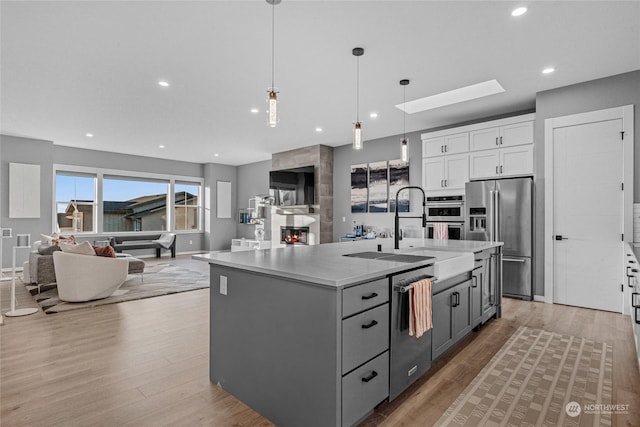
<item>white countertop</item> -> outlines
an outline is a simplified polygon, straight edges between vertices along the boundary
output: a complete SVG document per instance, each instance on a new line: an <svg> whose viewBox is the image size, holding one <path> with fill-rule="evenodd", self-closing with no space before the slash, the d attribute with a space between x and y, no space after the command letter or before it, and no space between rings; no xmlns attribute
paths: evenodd
<svg viewBox="0 0 640 427"><path fill-rule="evenodd" d="M473 253L503 245L499 242L437 241L429 239L405 239L401 241L400 250L393 251L393 239L374 239L306 246L300 246L244 252L215 252L193 255L195 259L218 265L236 268L332 287L341 287L383 277L387 275L425 266L434 265L434 275L441 280L453 274L457 268L462 272L473 269ZM382 251L391 253L396 252L418 255L432 256L436 258L412 263L345 257L344 254L368 251L377 251L378 244L382 244Z"/></svg>

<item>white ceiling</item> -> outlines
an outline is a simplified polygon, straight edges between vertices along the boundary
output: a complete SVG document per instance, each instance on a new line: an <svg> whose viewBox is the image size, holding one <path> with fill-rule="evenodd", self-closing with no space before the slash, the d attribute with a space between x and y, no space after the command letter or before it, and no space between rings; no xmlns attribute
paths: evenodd
<svg viewBox="0 0 640 427"><path fill-rule="evenodd" d="M204 163L243 164L269 159L272 153L315 144L337 146L350 143L352 126L356 113L356 59L351 53L353 46L366 48L360 60L360 113L365 141L402 133L402 112L393 106L402 102L401 78L412 79L406 90L407 101L497 78L505 93L407 116L407 132L421 130L535 107L535 92L640 69L640 1L594 1L470 1L326 1L284 0L275 8L275 84L280 90L281 121L276 129L266 126L266 90L271 81L271 7L263 0L228 1L87 1L1 2L1 132L7 134L50 140L61 145ZM515 19L509 12L524 3L530 11ZM541 75L541 70L549 65L558 69L553 75ZM165 78L172 86L163 89L156 83ZM262 109L258 115L248 112L253 106ZM368 117L373 111L380 113L375 121Z"/></svg>

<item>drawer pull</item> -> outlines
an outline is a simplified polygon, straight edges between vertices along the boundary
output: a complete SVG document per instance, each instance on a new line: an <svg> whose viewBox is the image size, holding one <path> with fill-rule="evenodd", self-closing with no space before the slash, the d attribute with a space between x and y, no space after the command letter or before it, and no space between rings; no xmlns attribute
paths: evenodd
<svg viewBox="0 0 640 427"><path fill-rule="evenodd" d="M375 320L373 320L369 323L361 326L363 330L364 329L368 329L378 324L379 323Z"/></svg>
<svg viewBox="0 0 640 427"><path fill-rule="evenodd" d="M368 295L364 295L362 296L362 300L368 300L374 298L378 296L378 294L374 292L372 292L372 293Z"/></svg>
<svg viewBox="0 0 640 427"><path fill-rule="evenodd" d="M640 308L640 303L636 303L635 300L635 296L640 295L640 293L634 292L631 295L631 301L632 307L636 308Z"/></svg>
<svg viewBox="0 0 640 427"><path fill-rule="evenodd" d="M362 382L364 382L366 383L370 381L376 377L377 377L378 373L376 371L372 371L369 375L362 378Z"/></svg>

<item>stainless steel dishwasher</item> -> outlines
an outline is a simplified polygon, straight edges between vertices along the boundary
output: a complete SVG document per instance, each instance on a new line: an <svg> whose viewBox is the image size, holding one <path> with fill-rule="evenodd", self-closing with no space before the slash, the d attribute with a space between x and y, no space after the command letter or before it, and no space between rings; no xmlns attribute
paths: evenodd
<svg viewBox="0 0 640 427"><path fill-rule="evenodd" d="M391 350L390 359L390 388L389 401L393 400L410 385L431 368L431 329L419 338L409 335L409 289L412 283L425 278L433 279L433 265L419 268L396 275L390 276L391 288L391 311L390 346Z"/></svg>

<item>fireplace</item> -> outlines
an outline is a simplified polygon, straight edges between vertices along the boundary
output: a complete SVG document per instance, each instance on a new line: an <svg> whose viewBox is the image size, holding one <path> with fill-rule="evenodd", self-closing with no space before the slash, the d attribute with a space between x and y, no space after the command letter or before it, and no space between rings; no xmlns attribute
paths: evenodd
<svg viewBox="0 0 640 427"><path fill-rule="evenodd" d="M308 241L309 227L302 227L284 226L280 226L281 234L281 243L292 245L308 245Z"/></svg>

